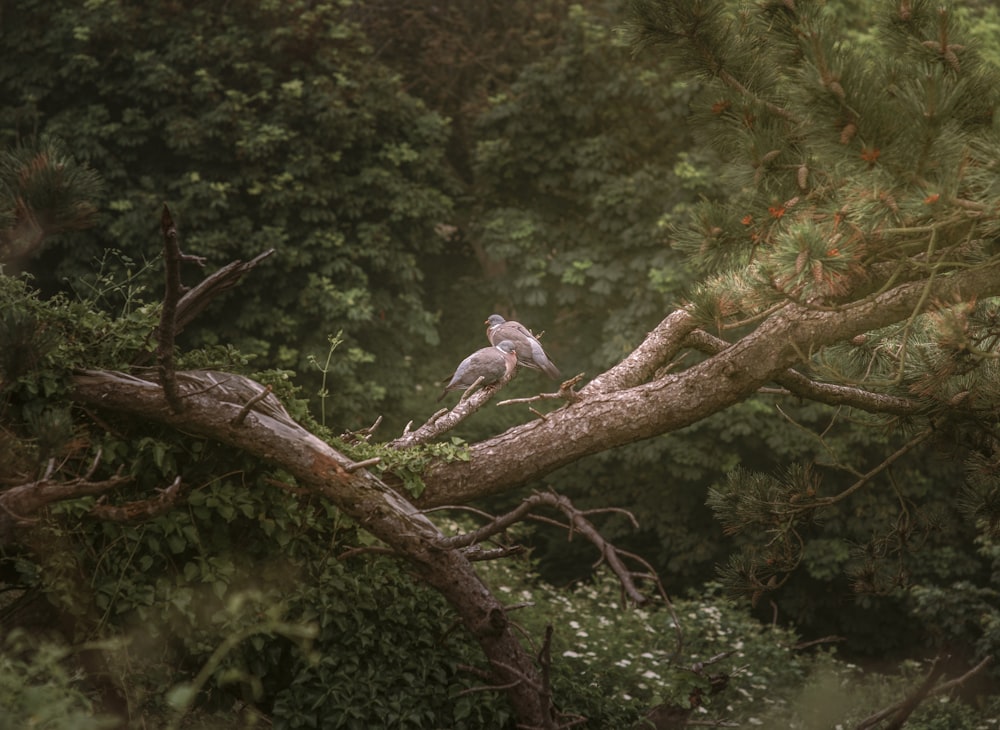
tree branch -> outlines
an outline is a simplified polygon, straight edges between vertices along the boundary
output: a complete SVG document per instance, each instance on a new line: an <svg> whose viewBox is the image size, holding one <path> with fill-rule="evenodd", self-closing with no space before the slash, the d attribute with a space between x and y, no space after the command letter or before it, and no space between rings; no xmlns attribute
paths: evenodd
<svg viewBox="0 0 1000 730"><path fill-rule="evenodd" d="M426 488L417 502L421 506L460 503L516 488L590 454L680 429L745 399L807 358L811 351L909 318L921 301L1000 295L1000 263L995 262L935 279L927 296L927 282L908 282L839 310L819 311L793 304L782 307L746 336L715 355L682 371L626 388L654 372L675 353L681 342L695 327L689 314L683 310L666 318L634 353L580 391L581 399L547 415L470 446L470 460L461 462L434 462L424 474Z"/></svg>
<svg viewBox="0 0 1000 730"><path fill-rule="evenodd" d="M272 247L246 262L236 260L219 269L204 279L196 286L186 291L177 303L174 333L179 333L205 309L217 297L236 286L245 275L266 259L276 252Z"/></svg>
<svg viewBox="0 0 1000 730"><path fill-rule="evenodd" d="M240 425L232 423L247 401L259 394L260 385L238 376L204 371L177 373L178 396L186 403L183 415L166 405L161 384L121 373L106 371L85 371L74 376L73 398L79 402L143 418L215 440L281 466L303 486L328 499L361 526L410 562L418 577L445 596L498 673L500 683L510 685L506 691L522 724L549 729L553 728L553 710L548 699L537 690L542 684L535 664L517 640L500 602L483 584L460 549L442 549L443 535L426 516L366 469L351 469L355 462L286 417L261 410L267 399L257 403ZM239 402L231 402L237 392L245 397Z"/></svg>
<svg viewBox="0 0 1000 730"><path fill-rule="evenodd" d="M670 361L683 345L685 339L697 326L696 321L686 309L678 309L669 315L655 328L651 331L640 345L618 364L593 379L580 393L584 398L598 394L623 390L647 382L661 366Z"/></svg>
<svg viewBox="0 0 1000 730"><path fill-rule="evenodd" d="M399 449L408 448L429 442L450 430L484 406L491 399L516 375L516 368L493 384L485 386L470 394L466 393L450 411L446 409L439 410L415 431L409 431L409 423L401 436L388 443L389 447Z"/></svg>
<svg viewBox="0 0 1000 730"><path fill-rule="evenodd" d="M943 672L944 661L936 660L928 675L914 690L910 695L883 709L870 715L855 726L855 730L867 730L874 727L889 717L894 717L890 727L900 728L910 714L928 697L950 691L964 683L990 666L993 661L993 656L987 656L974 667L959 677L934 686L934 684Z"/></svg>
<svg viewBox="0 0 1000 730"><path fill-rule="evenodd" d="M635 580L638 575L626 566L625 559L630 558L641 563L648 572L642 576L655 582L666 605L671 605L661 584L648 562L631 553L620 550L606 540L596 527L588 520L586 515L604 511L625 512L617 509L582 511L575 507L568 498L553 491L535 493L527 497L514 509L502 515L495 517L482 527L467 533L442 538L438 544L443 548L467 547L478 544L504 531L516 523L529 519L554 522L531 513L542 505L556 510L568 517L569 525L559 525L568 528L571 538L573 533L580 533L598 549L600 556L595 567L605 561L618 579L626 595L636 605L645 605L650 599L638 589ZM633 524L637 524L635 518L627 513Z"/></svg>
<svg viewBox="0 0 1000 730"><path fill-rule="evenodd" d="M170 486L157 492L156 496L146 500L131 501L121 505L112 505L103 503L103 497L89 511L90 516L101 520L115 522L136 522L148 520L165 513L174 508L187 492L187 488L183 484L179 475Z"/></svg>
<svg viewBox="0 0 1000 730"><path fill-rule="evenodd" d="M201 259L184 256L180 251L177 228L165 203L161 215L161 232L163 240L165 281L165 287L160 320L157 330L157 356L159 375L165 397L171 408L176 412L183 410L183 404L177 395L177 385L175 381L174 344L176 332L177 305L182 293L180 266L183 261L194 260L203 263Z"/></svg>
<svg viewBox="0 0 1000 730"><path fill-rule="evenodd" d="M846 406L873 413L883 413L891 415L915 415L926 409L918 400L871 392L861 388L814 381L792 368L774 377L774 381L785 388L789 393L801 398L835 406ZM729 347L730 343L699 329L691 332L685 341L686 345L707 354L715 355Z"/></svg>
<svg viewBox="0 0 1000 730"><path fill-rule="evenodd" d="M42 479L26 484L13 487L0 493L0 545L11 541L18 526L35 521L31 516L52 503L87 496L91 496L108 492L132 481L130 476L116 475L110 478L101 480L92 480L92 476L100 459L99 453L91 467L83 476L63 481L53 481L48 473Z"/></svg>

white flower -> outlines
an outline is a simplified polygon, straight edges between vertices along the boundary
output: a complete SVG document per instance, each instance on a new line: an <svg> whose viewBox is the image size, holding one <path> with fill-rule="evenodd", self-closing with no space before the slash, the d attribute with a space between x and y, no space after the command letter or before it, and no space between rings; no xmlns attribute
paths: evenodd
<svg viewBox="0 0 1000 730"><path fill-rule="evenodd" d="M563 653L562 657L574 658L578 658L582 656L578 653L572 650L568 650Z"/></svg>
<svg viewBox="0 0 1000 730"><path fill-rule="evenodd" d="M579 629L580 627L580 623L574 620L575 621L570 621L568 625L573 629Z"/></svg>
<svg viewBox="0 0 1000 730"><path fill-rule="evenodd" d="M653 659L654 657L655 656L651 653L649 652L645 652L639 656L643 658L649 659Z"/></svg>
<svg viewBox="0 0 1000 730"><path fill-rule="evenodd" d="M587 632L585 630L581 630L576 632L576 636L579 637L585 638L589 636Z"/></svg>
<svg viewBox="0 0 1000 730"><path fill-rule="evenodd" d="M650 679L659 679L660 675L655 672L651 670L646 670L642 675L643 678Z"/></svg>
<svg viewBox="0 0 1000 730"><path fill-rule="evenodd" d="M760 726L758 725L763 725L763 721L757 718L753 717L752 717L748 719L749 724Z"/></svg>

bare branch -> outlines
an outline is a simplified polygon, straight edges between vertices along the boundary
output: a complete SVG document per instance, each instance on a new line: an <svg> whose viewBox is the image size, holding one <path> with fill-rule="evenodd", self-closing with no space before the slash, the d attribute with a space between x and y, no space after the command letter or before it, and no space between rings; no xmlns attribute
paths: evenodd
<svg viewBox="0 0 1000 730"><path fill-rule="evenodd" d="M671 360L681 347L686 337L696 326L696 322L687 310L679 309L667 316L654 330L649 333L642 343L617 365L592 380L581 392L584 397L629 388L648 381L663 364Z"/></svg>
<svg viewBox="0 0 1000 730"><path fill-rule="evenodd" d="M184 406L178 394L175 378L174 353L174 342L176 334L176 317L177 303L181 296L180 268L182 257L178 242L178 232L168 208L164 203L161 218L161 233L163 238L165 279L165 288L160 320L157 332L157 355L159 378L167 402L174 413L180 413Z"/></svg>
<svg viewBox="0 0 1000 730"><path fill-rule="evenodd" d="M936 660L928 675L915 689L910 695L883 709L870 715L855 726L855 730L867 730L874 727L889 717L893 717L892 723L889 727L899 728L906 719L927 697L948 692L961 685L987 668L993 663L993 656L987 656L974 667L958 678L933 686L943 672L944 661Z"/></svg>
<svg viewBox="0 0 1000 730"><path fill-rule="evenodd" d="M0 544L7 542L16 528L21 524L33 522L31 516L50 504L81 497L102 494L117 488L132 481L132 477L119 475L103 480L90 480L94 469L90 468L84 476L60 482L52 479L50 470L46 470L46 476L40 480L10 488L0 493Z"/></svg>
<svg viewBox="0 0 1000 730"><path fill-rule="evenodd" d="M442 547L463 547L477 544L505 530L514 524L527 519L551 522L548 518L530 513L542 505L561 511L569 520L567 527L571 534L578 532L588 539L601 552L597 563L606 562L621 583L630 600L637 605L644 605L649 599L639 591L633 579L634 575L625 565L622 559L623 553L608 542L587 518L585 513L575 507L569 499L554 492L535 492L527 497L514 509L493 519L487 524L471 532L441 539L438 544ZM591 514L611 510L593 510ZM649 563L644 566L653 572ZM633 516L632 523L637 524Z"/></svg>
<svg viewBox="0 0 1000 730"><path fill-rule="evenodd" d="M271 394L273 389L270 385L266 385L258 394L249 399L240 411L234 418L232 422L235 426L242 425L247 416L256 404L264 400L267 396Z"/></svg>
<svg viewBox="0 0 1000 730"><path fill-rule="evenodd" d="M520 398L508 399L497 403L498 406L525 403L531 403L543 400L552 400L557 399L569 402L576 402L580 397L574 387L581 382L584 377L584 372L579 374L563 382L557 392L553 393L540 393L534 396Z"/></svg>
<svg viewBox="0 0 1000 730"><path fill-rule="evenodd" d="M119 522L136 522L151 519L166 512L175 507L187 491L179 475L170 486L158 491L157 496L146 500L133 501L120 505L111 505L103 503L104 496L89 511L90 516L106 521Z"/></svg>
<svg viewBox="0 0 1000 730"><path fill-rule="evenodd" d="M464 553L470 561L477 562L500 559L519 554L524 552L524 547L520 545L511 545L488 550L484 549L479 546L471 546L464 549ZM507 610L511 609L508 605Z"/></svg>
<svg viewBox="0 0 1000 730"><path fill-rule="evenodd" d="M347 471L351 473L360 469L379 464L382 460L381 457L373 457L365 460L355 462L346 467Z"/></svg>
<svg viewBox="0 0 1000 730"><path fill-rule="evenodd" d="M413 447L430 441L453 428L481 408L515 376L517 370L513 370L495 383L483 387L470 394L475 386L469 388L450 411L446 409L438 411L425 423L414 431L409 431L409 423L403 434L387 444L392 448L401 449Z"/></svg>
<svg viewBox="0 0 1000 730"><path fill-rule="evenodd" d="M801 508L806 509L821 506L828 506L838 503L866 485L873 479L905 455L913 450L934 433L932 429L928 428L918 433L883 461L861 476L850 486L833 496L817 499L813 502L803 504Z"/></svg>
<svg viewBox="0 0 1000 730"><path fill-rule="evenodd" d="M341 439L348 443L368 442L383 420L383 418L380 414L372 425L355 431L351 431L341 434ZM408 430L409 423L406 429Z"/></svg>
<svg viewBox="0 0 1000 730"><path fill-rule="evenodd" d="M817 645L827 643L833 643L846 641L846 637L833 635L798 643L791 647L795 650L802 650Z"/></svg>
<svg viewBox="0 0 1000 730"><path fill-rule="evenodd" d="M217 297L236 286L245 275L263 261L275 253L273 248L263 252L247 262L236 260L219 269L204 279L197 285L186 292L177 303L174 333L179 333L205 309Z"/></svg>

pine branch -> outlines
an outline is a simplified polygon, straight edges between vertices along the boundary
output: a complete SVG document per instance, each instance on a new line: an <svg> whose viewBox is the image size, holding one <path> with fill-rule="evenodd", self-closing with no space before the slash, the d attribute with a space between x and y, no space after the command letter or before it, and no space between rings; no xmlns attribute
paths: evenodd
<svg viewBox="0 0 1000 730"><path fill-rule="evenodd" d="M872 413L882 413L890 415L916 415L927 410L927 406L918 400L872 392L859 387L816 382L796 370L790 369L774 378L774 382L784 387L788 393L798 397L834 406L847 406ZM692 331L686 339L684 344L707 354L715 355L728 348L731 344L698 328Z"/></svg>

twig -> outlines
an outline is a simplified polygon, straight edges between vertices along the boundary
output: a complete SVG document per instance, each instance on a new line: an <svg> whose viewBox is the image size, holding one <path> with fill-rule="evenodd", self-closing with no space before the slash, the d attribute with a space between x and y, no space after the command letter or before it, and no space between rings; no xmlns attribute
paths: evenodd
<svg viewBox="0 0 1000 730"><path fill-rule="evenodd" d="M522 545L505 546L487 550L475 545L464 549L464 553L467 559L473 562L479 562L500 559L525 552Z"/></svg>
<svg viewBox="0 0 1000 730"><path fill-rule="evenodd" d="M868 412L898 415L916 415L927 407L917 400L873 392L862 388L814 381L805 375L790 368L775 379L788 393L803 398L831 405L844 405ZM730 346L728 342L697 328L688 334L683 344L710 355L717 354ZM772 389L761 389L768 393Z"/></svg>
<svg viewBox="0 0 1000 730"><path fill-rule="evenodd" d="M557 392L553 393L540 393L533 396L509 399L497 403L498 406L525 403L531 403L543 400L547 400L558 399L573 402L580 400L581 396L573 387L581 382L585 374L581 372L575 376L563 382Z"/></svg>
<svg viewBox="0 0 1000 730"><path fill-rule="evenodd" d="M467 533L439 539L438 544L443 549L466 547L480 543L505 530L510 526L526 519L554 524L568 530L571 537L576 532L587 538L600 552L596 565L606 562L619 581L630 600L637 605L648 603L648 598L639 591L634 581L635 574L624 565L623 556L639 561L649 573L646 577L655 576L655 571L649 563L634 555L620 550L607 541L587 518L586 513L576 508L569 499L552 491L534 493L526 498L514 509L502 515L492 518L490 522L477 529ZM567 518L568 523L564 524L542 515L532 514L533 509L545 506L561 511ZM614 509L610 510L591 510L590 514L611 511L628 513L624 510ZM666 599L666 593L657 580L661 595ZM638 523L632 515L631 520L634 525ZM679 623L674 616L674 624L679 627Z"/></svg>
<svg viewBox="0 0 1000 730"><path fill-rule="evenodd" d="M381 457L374 457L364 460L355 462L346 466L345 469L348 473L352 473L360 469L375 465L381 462Z"/></svg>
<svg viewBox="0 0 1000 730"><path fill-rule="evenodd" d="M365 442L369 441L371 437L382 422L383 418L380 414L373 424L367 427L355 431L351 431L341 434L341 439L349 443L354 443L363 441ZM410 425L408 423L406 431Z"/></svg>
<svg viewBox="0 0 1000 730"><path fill-rule="evenodd" d="M520 683L521 679L516 679L506 684L486 685L477 686L468 688L457 693L454 697L459 697L470 694L493 691L499 692L504 691L513 687Z"/></svg>
<svg viewBox="0 0 1000 730"><path fill-rule="evenodd" d="M241 426L254 406L264 400L273 390L272 386L268 384L256 395L249 399L236 416L232 419L231 424L235 426Z"/></svg>
<svg viewBox="0 0 1000 730"><path fill-rule="evenodd" d="M353 557L363 554L397 555L397 552L391 548L380 546L364 546L349 549L337 555L337 560L341 562Z"/></svg>
<svg viewBox="0 0 1000 730"><path fill-rule="evenodd" d="M832 643L846 641L846 637L832 635L820 638L795 644L792 648L797 651L802 650L817 645L825 643Z"/></svg>

